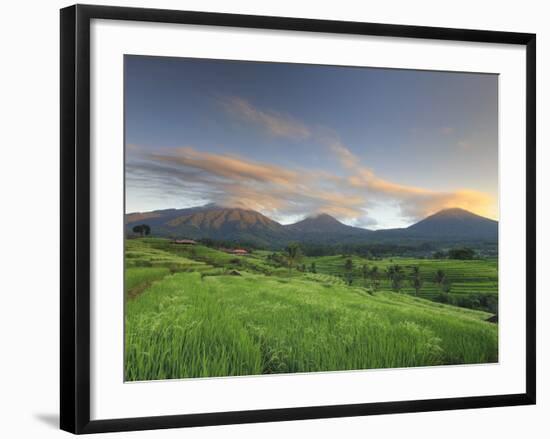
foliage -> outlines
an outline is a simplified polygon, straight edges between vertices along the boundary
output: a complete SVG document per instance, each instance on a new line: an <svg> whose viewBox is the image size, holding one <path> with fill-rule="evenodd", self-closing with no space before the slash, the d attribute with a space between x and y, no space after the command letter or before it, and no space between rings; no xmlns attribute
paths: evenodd
<svg viewBox="0 0 550 439"><path fill-rule="evenodd" d="M443 288L435 282L435 275L437 270L442 270L452 288L451 295L488 295L498 302L498 265L496 259L476 259L469 261L453 260L447 259L441 260L414 258L392 258L394 262L390 262L388 258L377 260L369 260L356 256L352 256L354 263L353 277L355 281L363 279L361 268L366 262L372 271L376 268L378 278L374 285L371 276L371 290L391 290L391 283L386 274L388 266L398 264L404 268L404 280L401 291L410 294L415 294L415 289L411 283L412 277L412 267L419 266L423 283L422 287L417 296L435 301ZM342 272L342 258L338 256L323 256L321 257L305 257L307 263L315 262L317 272L337 276ZM488 309L484 302L477 307L475 301L464 301L466 307L472 306L476 309Z"/></svg>
<svg viewBox="0 0 550 439"><path fill-rule="evenodd" d="M436 296L434 300L441 303L450 304L455 306L473 309L482 309L494 314L498 313L498 302L496 294L481 294L477 293L469 294L450 294L442 293Z"/></svg>
<svg viewBox="0 0 550 439"><path fill-rule="evenodd" d="M374 266L370 269L369 273L369 277L371 281L371 287L374 292L378 290L379 284L380 284L378 267Z"/></svg>
<svg viewBox="0 0 550 439"><path fill-rule="evenodd" d="M474 259L475 255L475 251L473 249L465 247L461 247L463 248L457 248L451 249L448 251L448 255L449 259L464 260L470 260Z"/></svg>
<svg viewBox="0 0 550 439"><path fill-rule="evenodd" d="M420 269L417 265L412 268L412 273L411 286L414 288L415 292L415 296L418 296L421 289L423 285L423 280L421 276Z"/></svg>
<svg viewBox="0 0 550 439"><path fill-rule="evenodd" d="M286 259L289 271L290 274L292 270L292 269L295 264L301 260L302 256L301 250L299 244L295 243L290 243L286 248L285 250L286 254Z"/></svg>
<svg viewBox="0 0 550 439"><path fill-rule="evenodd" d="M353 261L351 258L347 258L344 267L345 272L344 276L348 285L351 285L353 281L353 273L352 275L353 267Z"/></svg>
<svg viewBox="0 0 550 439"><path fill-rule="evenodd" d="M396 264L397 265L392 265L387 268L387 276L390 281L392 290L396 292L400 292L403 286L404 275L403 270L401 266Z"/></svg>
<svg viewBox="0 0 550 439"><path fill-rule="evenodd" d="M138 234L142 237L150 235L151 231L151 229L149 225L145 224L140 224L142 225L135 225L132 229L133 232Z"/></svg>
<svg viewBox="0 0 550 439"><path fill-rule="evenodd" d="M374 260L385 256L396 255L429 255L433 248L433 244L427 243L416 243L408 245L404 245L388 243L345 243L323 244L307 242L303 242L301 245L303 252L306 256L331 256L343 254L361 256L369 260Z"/></svg>
<svg viewBox="0 0 550 439"><path fill-rule="evenodd" d="M363 283L366 287L367 283L367 280L370 276L370 270L368 264L363 264L361 268L361 276L363 280Z"/></svg>
<svg viewBox="0 0 550 439"><path fill-rule="evenodd" d="M445 274L443 270L440 269L436 271L435 278L434 280L441 290L442 292L444 286L447 281L446 275Z"/></svg>

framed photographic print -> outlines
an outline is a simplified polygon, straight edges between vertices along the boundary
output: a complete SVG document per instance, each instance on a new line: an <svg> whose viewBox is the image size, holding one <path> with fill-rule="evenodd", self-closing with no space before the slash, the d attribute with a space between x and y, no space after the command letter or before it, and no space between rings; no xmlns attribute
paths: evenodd
<svg viewBox="0 0 550 439"><path fill-rule="evenodd" d="M61 428L74 433L85 433L535 404L535 38L534 34L193 12L77 5L61 9Z"/></svg>

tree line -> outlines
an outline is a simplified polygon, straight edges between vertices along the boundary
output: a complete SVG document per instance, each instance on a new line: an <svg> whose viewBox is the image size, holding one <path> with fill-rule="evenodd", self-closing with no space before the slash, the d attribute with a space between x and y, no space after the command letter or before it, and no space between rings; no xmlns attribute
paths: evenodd
<svg viewBox="0 0 550 439"><path fill-rule="evenodd" d="M370 266L366 263L361 266L360 273L364 286L369 287L374 293L379 289L382 278L384 275L389 281L391 289L396 292L401 292L405 285L406 278L415 292L415 296L418 296L425 282L425 278L422 274L419 266L413 266L408 276L403 267L397 264L392 264L382 273L377 265ZM309 268L304 264L299 264L303 257L303 253L301 247L298 243L290 243L285 249L283 254L274 253L267 258L272 261L288 267L289 273L295 268L299 271L308 271L313 273L317 273L316 263L312 262ZM438 286L442 294L449 294L451 291L451 283L443 270L438 269L435 274L433 280ZM342 276L348 285L353 285L353 274L354 268L353 259L348 257L344 263Z"/></svg>
<svg viewBox="0 0 550 439"><path fill-rule="evenodd" d="M402 266L397 264L388 266L384 274L389 281L391 289L396 292L401 292L405 285L407 278L407 274ZM363 264L360 271L364 286L369 286L372 291L377 291L380 284L381 273L375 264L371 267L367 264ZM419 266L413 266L409 274L408 279L409 284L414 289L416 297L418 296L424 284L425 278L422 274ZM441 293L447 294L451 292L451 283L442 269L436 271L433 281L438 285ZM347 281L348 285L352 285L353 281L353 260L349 257L344 264L344 277Z"/></svg>

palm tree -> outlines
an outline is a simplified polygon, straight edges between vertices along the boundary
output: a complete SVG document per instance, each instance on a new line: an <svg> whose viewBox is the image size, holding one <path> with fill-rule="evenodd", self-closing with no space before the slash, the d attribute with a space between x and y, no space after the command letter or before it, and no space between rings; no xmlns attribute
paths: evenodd
<svg viewBox="0 0 550 439"><path fill-rule="evenodd" d="M289 270L289 273L291 273L293 265L296 263L300 260L302 256L300 248L298 244L296 243L290 243L286 248L286 258Z"/></svg>
<svg viewBox="0 0 550 439"><path fill-rule="evenodd" d="M414 266L412 269L412 276L411 284L415 291L415 296L418 296L419 292L422 287L423 283L423 281L421 277L420 270L418 266Z"/></svg>
<svg viewBox="0 0 550 439"><path fill-rule="evenodd" d="M386 270L386 274L389 280L391 281L393 278L395 270L395 266L393 265L389 265Z"/></svg>
<svg viewBox="0 0 550 439"><path fill-rule="evenodd" d="M402 284L404 277L402 267L398 265L394 265L389 267L388 271L388 275L390 279L392 289L397 292L399 292L402 288Z"/></svg>
<svg viewBox="0 0 550 439"><path fill-rule="evenodd" d="M392 289L395 291L400 292L402 287L403 287L403 270L400 265L395 265L393 269L392 285Z"/></svg>
<svg viewBox="0 0 550 439"><path fill-rule="evenodd" d="M443 292L447 294L450 294L451 290L451 282L447 281L443 284Z"/></svg>
<svg viewBox="0 0 550 439"><path fill-rule="evenodd" d="M378 268L377 266L373 266L369 273L371 280L371 284L373 291L376 291L377 290L379 285L378 273Z"/></svg>
<svg viewBox="0 0 550 439"><path fill-rule="evenodd" d="M442 292L443 292L445 283L446 283L446 276L443 270L440 269L436 271L435 278L435 282L439 287Z"/></svg>
<svg viewBox="0 0 550 439"><path fill-rule="evenodd" d="M353 262L351 258L348 258L345 263L344 268L346 272L346 278L348 285L351 285L352 284L353 276L352 278L353 268Z"/></svg>
<svg viewBox="0 0 550 439"><path fill-rule="evenodd" d="M369 268L367 264L363 264L361 271L362 277L365 285L366 287L368 276L369 278L370 272Z"/></svg>

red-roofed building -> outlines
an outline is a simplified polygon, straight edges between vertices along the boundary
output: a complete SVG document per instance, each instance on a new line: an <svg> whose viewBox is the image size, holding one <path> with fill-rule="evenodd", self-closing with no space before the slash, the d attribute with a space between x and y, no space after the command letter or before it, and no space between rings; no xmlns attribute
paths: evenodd
<svg viewBox="0 0 550 439"><path fill-rule="evenodd" d="M188 239L182 239L180 240L174 240L173 242L174 244L187 245L196 245L197 243L196 241Z"/></svg>
<svg viewBox="0 0 550 439"><path fill-rule="evenodd" d="M247 255L249 252L247 250L243 249L236 248L238 249L232 249L228 250L228 254L229 253L237 255Z"/></svg>

